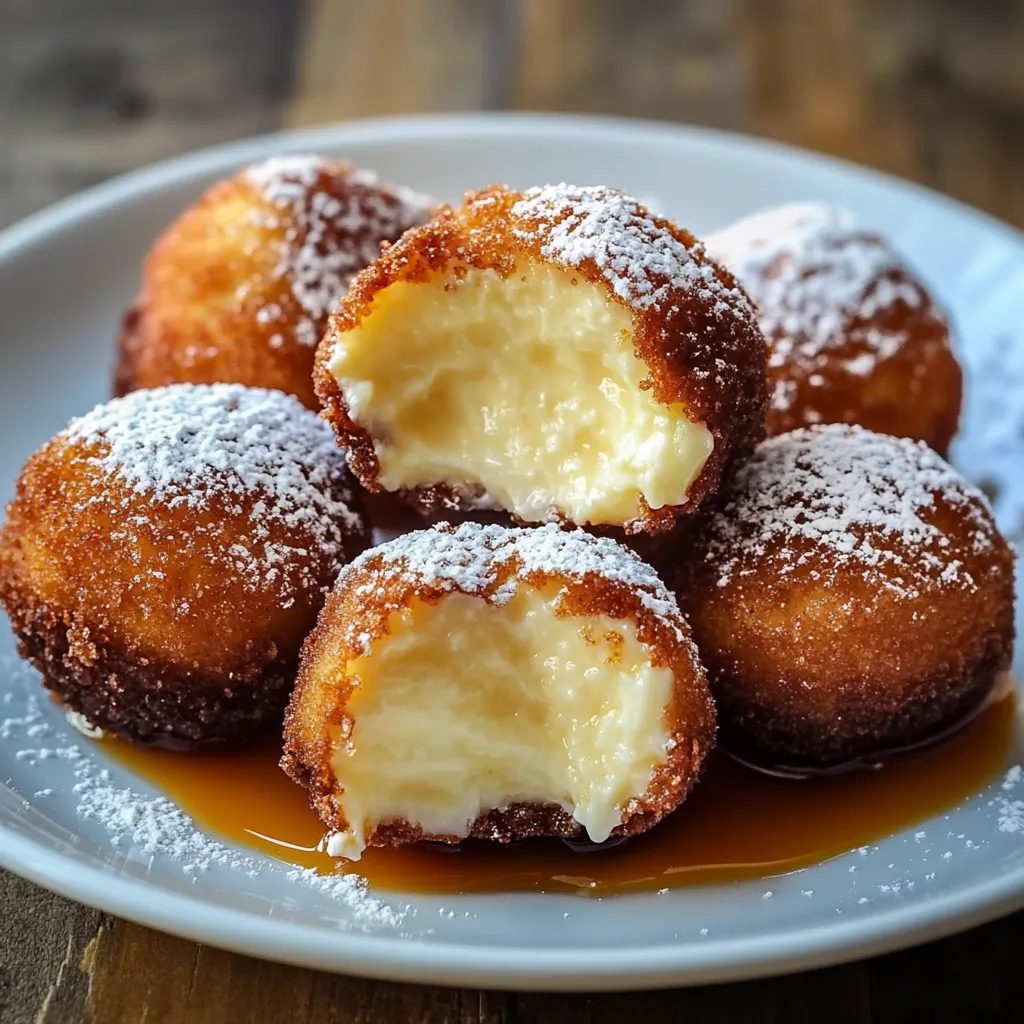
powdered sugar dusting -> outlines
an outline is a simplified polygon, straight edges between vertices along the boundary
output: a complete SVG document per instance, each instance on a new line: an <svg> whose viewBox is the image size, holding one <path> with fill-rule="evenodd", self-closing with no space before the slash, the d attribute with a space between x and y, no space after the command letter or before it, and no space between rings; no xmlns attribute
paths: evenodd
<svg viewBox="0 0 1024 1024"><path fill-rule="evenodd" d="M261 556L236 543L227 554L240 575L265 573L268 564L287 562L294 552L280 543L275 526L298 531L316 543L319 554L340 564L344 561L346 534L360 528L361 520L352 507L347 466L328 426L293 397L280 392L226 384L204 385L181 384L136 392L111 401L72 421L58 439L89 445L84 458L127 485L133 514L138 514L139 499L155 508L183 506L204 510L216 499L233 515L248 515L252 539L262 546Z"/></svg>
<svg viewBox="0 0 1024 1024"><path fill-rule="evenodd" d="M730 502L715 515L709 537L709 551L720 567L719 586L727 585L746 555L762 556L769 545L775 546L785 574L806 563L808 545L828 550L829 573L852 566L883 587L912 594L917 580L926 579L937 585L974 586L971 576L944 550L950 543L926 515L940 496L947 505L963 510L974 531L973 542L977 551L992 546L994 531L985 497L923 443L876 434L858 427L831 425L797 430L762 442L752 459L738 470ZM887 572L871 572L880 565L906 569L903 587ZM898 551L884 541L898 539Z"/></svg>
<svg viewBox="0 0 1024 1024"><path fill-rule="evenodd" d="M687 636L676 600L654 570L625 547L608 538L595 537L581 530L566 531L553 524L531 529L513 529L501 526L464 523L455 530L443 523L434 528L412 532L364 553L350 565L347 575L357 578L368 562L384 560L384 570L404 575L416 585L485 596L495 604L506 604L531 575L535 574L583 582L593 574L627 586L638 594L643 607L666 623L681 641ZM355 637L357 647L366 650L370 637ZM514 570L507 582L498 581L512 566Z"/></svg>
<svg viewBox="0 0 1024 1024"><path fill-rule="evenodd" d="M101 405L69 424L60 437L99 446L100 452L89 460L124 481L133 492L172 506L206 507L212 496L259 496L267 500L258 513L288 523L316 524L321 518L339 518L356 526L355 514L346 506L329 498L330 484L344 473L344 463L328 426L296 399L281 392L227 384L200 385L178 384L136 392Z"/></svg>
<svg viewBox="0 0 1024 1024"><path fill-rule="evenodd" d="M254 859L208 837L196 829L193 820L165 797L148 798L130 789L112 784L107 770L94 771L77 748L75 776L80 780L75 787L79 795L78 813L83 818L97 820L110 835L110 843L116 847L132 846L145 856L159 857L179 862L184 873L191 874L208 871L214 867L223 867L255 877L261 875L261 866ZM407 912L369 895L366 879L354 873L323 875L313 869L296 868L286 871L287 880L301 883L347 905L356 921L377 927L398 927L405 918Z"/></svg>
<svg viewBox="0 0 1024 1024"><path fill-rule="evenodd" d="M694 256L701 251L698 244L692 252L638 202L620 191L601 186L579 187L564 183L529 189L512 207L512 216L521 222L516 232L525 237L543 231L542 254L567 266L579 266L586 262L594 263L619 297L636 310L661 309L681 290L693 291L714 302L721 314L735 316L737 308L748 309L746 298L740 290L727 288L717 277L713 264L700 262Z"/></svg>
<svg viewBox="0 0 1024 1024"><path fill-rule="evenodd" d="M320 174L328 165L322 157L312 154L286 154L271 157L246 169L244 173L250 181L261 187L266 198L273 202L287 201L293 198L299 198L302 193L316 184Z"/></svg>
<svg viewBox="0 0 1024 1024"><path fill-rule="evenodd" d="M79 794L78 814L83 818L97 820L110 834L111 844L115 846L135 846L145 856L162 856L181 861L185 873L209 870L214 863L225 864L236 869L245 866L246 858L209 839L196 831L190 818L165 797L145 798L131 791L111 784L109 772L104 769L95 774L80 767L74 771L79 780L73 789ZM75 762L82 762L84 757L78 747L65 751Z"/></svg>
<svg viewBox="0 0 1024 1024"><path fill-rule="evenodd" d="M903 264L880 236L861 230L849 210L816 203L797 203L755 214L707 237L707 250L734 273L757 306L760 326L770 346L769 367L779 368L795 362L811 367L836 364L835 349L849 347L855 353L840 364L854 376L870 376L877 364L891 358L905 342L904 333L882 329L873 320L900 305L915 309L928 305L933 316L940 316ZM783 412L791 406L795 393L781 380L776 386L772 405Z"/></svg>
<svg viewBox="0 0 1024 1024"><path fill-rule="evenodd" d="M275 276L286 280L303 314L294 325L294 337L301 345L316 346L323 332L325 319L340 304L354 275L379 255L381 241L394 241L406 230L429 219L436 203L408 189L383 183L373 173L313 155L292 155L272 158L247 169L244 176L259 189L264 200L278 211L269 221L261 211L254 214L266 226L283 228ZM259 312L267 323L276 318L272 309Z"/></svg>
<svg viewBox="0 0 1024 1024"><path fill-rule="evenodd" d="M1000 811L997 826L1001 832L1016 833L1024 832L1024 801L1018 799L1014 800L1000 799Z"/></svg>
<svg viewBox="0 0 1024 1024"><path fill-rule="evenodd" d="M151 797L117 783L109 769L102 768L93 760L87 742L45 747L27 747L18 751L19 760L30 765L62 762L68 766L71 793L77 798L77 813L83 820L97 823L108 835L110 844L128 857L162 860L177 863L185 874L193 876L223 868L255 878L270 875L283 875L288 881L309 887L345 906L351 915L351 924L364 930L393 929L402 927L411 912L407 906L396 906L370 894L365 878L353 873L322 875L311 869L292 868L258 859L220 843L199 831L191 818L164 796ZM21 713L0 723L0 738L38 738L40 728L50 728L36 694L26 693ZM55 791L50 787L36 792L36 799L51 797Z"/></svg>
<svg viewBox="0 0 1024 1024"><path fill-rule="evenodd" d="M1001 530L1024 552L1024 442L1024 338L1015 339L1004 334L987 337L976 333L965 354L971 364L967 378L968 400L965 406L961 432L953 446L959 461L991 496Z"/></svg>

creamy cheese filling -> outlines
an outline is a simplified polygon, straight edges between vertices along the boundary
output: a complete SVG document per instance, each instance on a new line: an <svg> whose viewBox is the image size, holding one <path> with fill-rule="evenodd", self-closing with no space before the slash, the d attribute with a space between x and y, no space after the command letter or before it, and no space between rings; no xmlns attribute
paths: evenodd
<svg viewBox="0 0 1024 1024"><path fill-rule="evenodd" d="M669 669L650 665L650 651L637 640L633 623L605 617L555 616L555 596L523 587L505 606L497 607L477 597L455 594L433 604L417 601L392 617L389 633L377 640L371 653L348 664L347 674L358 681L346 708L352 726L337 737L332 763L350 829L329 837L328 853L357 860L373 827L396 820L420 825L427 834L464 837L480 814L518 803L560 805L584 827L592 841L602 842L621 821L624 806L645 793L654 770L666 760L670 736L666 712L674 677Z"/></svg>
<svg viewBox="0 0 1024 1024"><path fill-rule="evenodd" d="M466 490L481 488L499 505L532 523L561 514L576 523L625 524L639 517L641 496L651 509L686 503L688 489L711 453L714 438L703 424L691 422L678 405L665 406L640 386L649 370L633 351L630 309L609 299L605 288L554 266L522 261L515 273L503 279L495 271L461 268L459 276L439 274L425 283L397 282L380 293L359 326L339 336L329 368L344 391L351 417L375 438L382 487L391 490L444 483Z"/></svg>

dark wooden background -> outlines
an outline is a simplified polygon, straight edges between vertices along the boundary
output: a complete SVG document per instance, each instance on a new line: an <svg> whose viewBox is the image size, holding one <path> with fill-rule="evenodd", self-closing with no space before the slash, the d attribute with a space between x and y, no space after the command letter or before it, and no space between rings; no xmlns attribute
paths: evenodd
<svg viewBox="0 0 1024 1024"><path fill-rule="evenodd" d="M207 144L281 127L372 115L438 110L522 108L610 113L691 122L750 132L829 152L912 178L1024 227L1024 2L1008 0L330 0L0 0L0 226L118 172ZM852 965L762 982L634 995L557 996L486 993L371 982L278 966L179 940L85 909L0 871L0 1023L93 1021L97 1024L261 1024L354 1021L515 1024L671 1020L806 1023L1024 1020L1024 914L926 947Z"/></svg>

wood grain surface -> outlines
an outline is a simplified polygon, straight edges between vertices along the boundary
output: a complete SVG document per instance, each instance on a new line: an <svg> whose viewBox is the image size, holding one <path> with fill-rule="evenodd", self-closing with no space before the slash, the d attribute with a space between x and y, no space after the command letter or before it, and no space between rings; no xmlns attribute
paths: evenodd
<svg viewBox="0 0 1024 1024"><path fill-rule="evenodd" d="M327 0L0 0L0 226L114 173L203 145L273 128L349 117L430 110L524 108L597 112L695 122L759 134L836 154L912 178L1024 227L1024 4L1010 0L456 0L366 2ZM99 914L0 872L0 1023L231 1024L246 1022L501 1022L507 1024L681 1020L692 1022L866 1022L1020 1020L1024 989L1017 951L1024 940L1024 914L904 953L812 973L734 985L630 995L516 995L371 982L274 965L187 942Z"/></svg>

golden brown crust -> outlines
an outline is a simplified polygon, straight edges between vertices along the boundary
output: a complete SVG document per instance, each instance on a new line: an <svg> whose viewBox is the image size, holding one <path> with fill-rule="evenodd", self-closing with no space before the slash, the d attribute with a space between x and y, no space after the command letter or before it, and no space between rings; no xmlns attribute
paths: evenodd
<svg viewBox="0 0 1024 1024"><path fill-rule="evenodd" d="M311 805L330 830L344 830L348 825L331 762L335 742L331 734L346 723L346 705L353 686L344 676L344 664L359 657L367 645L388 634L391 616L416 600L434 604L455 593L465 593L496 604L496 594L510 584L533 588L559 587L563 595L557 614L584 617L603 615L635 623L637 639L652 651L652 665L671 668L676 680L673 702L665 711L673 741L666 762L655 771L645 795L631 802L613 836L631 836L647 830L682 803L698 779L703 761L715 743L715 713L702 666L696 655L685 619L673 608L667 614L652 610L641 589L599 572L578 575L526 569L517 557L498 567L484 588L460 585L458 581L423 578L409 562L378 548L366 553L342 573L304 647L297 684L285 715L285 743L281 766L290 777L309 791ZM578 835L582 827L562 809L551 805L514 805L484 813L471 827L469 836L505 842L544 835L566 837ZM393 845L424 840L455 843L466 837L426 834L417 825L395 820L380 824L367 839L368 845ZM326 665L338 670L326 672L327 686L320 681ZM442 526L436 529L454 536L455 528Z"/></svg>
<svg viewBox="0 0 1024 1024"><path fill-rule="evenodd" d="M846 324L844 340L813 358L790 357L778 366L769 361L769 383L776 395L786 394L786 401L770 403L766 423L769 437L815 423L855 423L879 433L922 440L940 454L945 454L958 428L962 399L962 371L951 349L948 323L920 284L903 271L891 271L889 277L895 286L915 292L919 298L914 305L899 304ZM848 368L868 353L865 338L884 334L901 340L890 356L874 361L868 374L851 372ZM770 349L779 342L776 334L768 338Z"/></svg>
<svg viewBox="0 0 1024 1024"><path fill-rule="evenodd" d="M708 238L709 250L733 270L758 308L758 319L769 347L768 375L771 394L767 417L768 436L819 423L855 423L879 433L922 440L944 455L958 427L962 396L962 372L951 349L949 321L918 279L878 233L862 229L844 209L806 202L771 210L743 220Z"/></svg>
<svg viewBox="0 0 1024 1024"><path fill-rule="evenodd" d="M21 593L5 574L0 577L0 600L8 610L21 655L40 672L43 684L70 709L82 715L92 725L127 738L134 743L176 749L197 749L225 745L247 744L280 732L284 709L296 675L298 659L280 656L273 644L254 644L231 677L132 654L101 622L67 609L53 609L37 602L33 593Z"/></svg>
<svg viewBox="0 0 1024 1024"><path fill-rule="evenodd" d="M628 532L661 532L670 529L680 516L690 514L716 489L726 467L762 437L767 398L764 343L748 301L731 273L709 259L701 245L690 233L634 204L634 213L683 247L698 270L711 269L699 286L685 286L645 270L647 282L665 291L656 303L632 304L612 286L605 270L590 258L571 264L548 251L554 229L570 215L562 211L543 219L518 217L512 210L527 195L498 185L466 194L462 208L441 207L433 221L410 231L356 277L338 311L332 316L318 351L314 376L315 389L357 476L370 491L379 490L379 465L372 436L349 416L345 395L328 367L337 336L357 326L371 311L377 294L396 282L423 282L440 273L463 274L466 267L510 275L520 258L558 266L606 289L609 299L631 309L635 353L650 369L645 385L662 404L681 404L688 419L705 425L714 438L714 449L689 491L688 504L652 510L643 505L638 521L627 525ZM486 495L465 493L440 483L406 495L426 512L487 506Z"/></svg>
<svg viewBox="0 0 1024 1024"><path fill-rule="evenodd" d="M847 523L840 551L799 531L765 531L765 518L753 513L740 492L766 484L754 474L723 493L718 513L708 518L689 553L676 591L692 625L718 707L722 745L751 763L793 770L817 770L880 757L938 736L962 721L987 698L1000 674L1009 667L1013 648L1013 556L980 496L950 486L932 491L934 503L913 513L928 529L928 540L875 528L864 521ZM805 507L798 501L788 506L799 517ZM853 544L864 556L847 555Z"/></svg>
<svg viewBox="0 0 1024 1024"><path fill-rule="evenodd" d="M209 493L179 494L177 502L132 485L105 464L112 449L102 437L79 437L63 432L34 454L23 469L0 536L0 601L8 611L24 656L39 668L48 687L94 723L140 742L192 744L245 739L280 722L284 702L296 672L301 642L311 627L340 565L370 542L360 514L339 519L326 534L311 522L256 511L260 501L270 507L276 501L258 485L249 493L217 489L215 476L208 477ZM330 483L330 508L358 509L341 465ZM279 393L271 399L318 425L313 415ZM327 433L327 455L335 451Z"/></svg>
<svg viewBox="0 0 1024 1024"><path fill-rule="evenodd" d="M320 407L311 383L316 345L324 332L327 316L351 276L377 253L380 241L397 238L409 226L430 214L399 191L344 162L307 157L282 159L277 193L261 169L275 164L258 165L214 186L160 235L144 262L140 297L127 315L119 338L114 394L180 382L206 383L229 382L286 391L317 412Z"/></svg>
<svg viewBox="0 0 1024 1024"><path fill-rule="evenodd" d="M518 803L480 815L470 826L468 835L462 837L425 832L420 826L402 820L386 822L373 830L369 845L377 847L399 846L422 842L442 843L446 845L457 845L467 839L484 840L506 844L533 838L579 839L585 836L583 828L571 815L558 805ZM699 770L693 773L692 764L672 754L666 765L666 771L671 764L677 770L692 771L687 789L669 811L639 805L612 833L612 840L622 840L641 834L656 825L667 813L684 800L699 776ZM283 761L281 766L291 774Z"/></svg>

